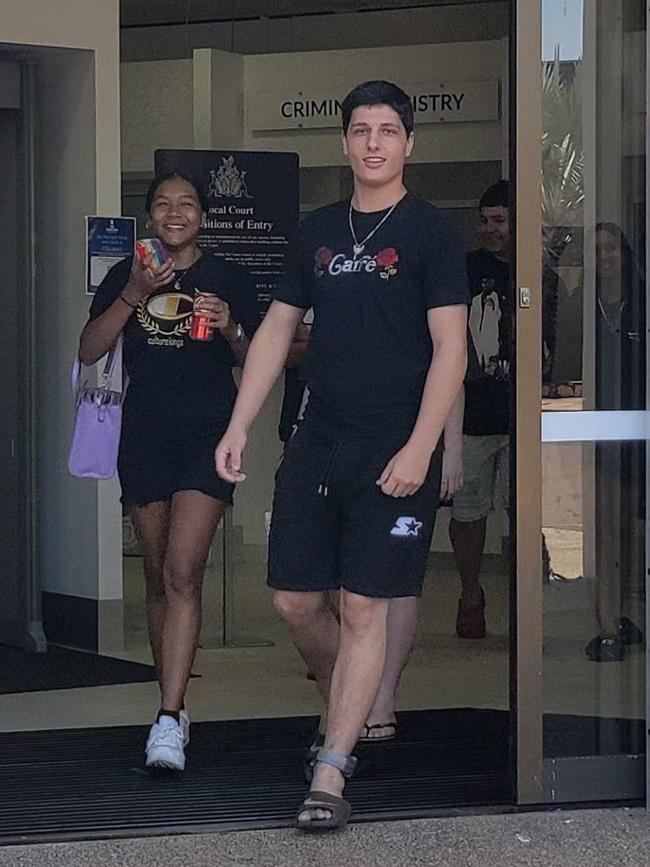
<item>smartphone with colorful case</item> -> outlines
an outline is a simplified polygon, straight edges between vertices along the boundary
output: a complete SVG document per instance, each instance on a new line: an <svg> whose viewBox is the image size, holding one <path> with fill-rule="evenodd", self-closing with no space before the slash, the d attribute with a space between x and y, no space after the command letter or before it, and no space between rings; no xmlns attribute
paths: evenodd
<svg viewBox="0 0 650 867"><path fill-rule="evenodd" d="M164 264L167 258L164 248L160 239L155 237L151 238L140 239L136 243L136 254L143 264L149 258L148 266L151 270L155 270Z"/></svg>

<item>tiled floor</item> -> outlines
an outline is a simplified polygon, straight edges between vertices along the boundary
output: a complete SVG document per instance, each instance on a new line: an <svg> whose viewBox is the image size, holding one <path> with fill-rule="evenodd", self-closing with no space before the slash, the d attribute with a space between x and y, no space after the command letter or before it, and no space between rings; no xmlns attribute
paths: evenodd
<svg viewBox="0 0 650 867"><path fill-rule="evenodd" d="M319 708L314 686L305 677L304 669L272 607L263 579L263 565L252 559L237 558L234 637L245 642L255 635L273 643L268 646L214 649L221 608L217 568L212 566L206 577L204 648L199 651L194 671L202 676L191 681L188 704L195 720L311 714ZM483 579L488 603L488 639L476 642L461 641L453 633L458 593L457 579L449 560L429 577L421 604L421 629L416 648L403 677L398 704L404 709L471 707L504 709L508 707L508 579L501 563L494 558ZM553 582L544 588L545 634L544 657L545 710L554 713L643 717L643 653L635 649L623 663L603 665L588 661L583 647L596 630L588 581ZM0 696L0 731L148 723L159 703L156 683L145 683ZM143 613L141 562L138 558L125 558L126 636L125 657L149 661ZM550 536L555 569L569 576L575 575L577 551L570 539Z"/></svg>

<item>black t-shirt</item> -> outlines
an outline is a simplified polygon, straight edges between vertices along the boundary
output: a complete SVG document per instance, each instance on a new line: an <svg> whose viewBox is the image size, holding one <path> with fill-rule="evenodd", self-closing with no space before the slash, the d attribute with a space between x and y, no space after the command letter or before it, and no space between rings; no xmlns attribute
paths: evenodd
<svg viewBox="0 0 650 867"><path fill-rule="evenodd" d="M171 434L187 429L215 428L227 424L237 394L232 372L235 360L228 342L216 330L213 340L208 342L194 341L189 335L195 289L216 294L229 305L233 319L241 324L247 336L251 337L259 321L254 289L245 270L205 252L192 267L176 273L176 280L141 303L128 320L124 330L124 355L129 381L124 411L124 423L168 425ZM90 319L96 319L112 305L127 282L132 260L127 259L112 268L98 289L90 307Z"/></svg>
<svg viewBox="0 0 650 867"><path fill-rule="evenodd" d="M470 361L466 383L464 433L471 435L509 434L510 392L513 312L509 262L499 261L490 251L479 249L468 254L467 265L472 302L469 313ZM559 277L552 269L544 265L542 271L542 382L552 381L556 344L556 327Z"/></svg>
<svg viewBox="0 0 650 867"><path fill-rule="evenodd" d="M602 300L598 301L596 316L596 408L603 410L628 409L644 409L646 405L645 388L645 287L640 279L631 296L625 303L608 307Z"/></svg>
<svg viewBox="0 0 650 867"><path fill-rule="evenodd" d="M485 250L476 250L467 255L467 267L469 283L472 300L469 312L469 334L471 341L470 362L465 387L465 404L464 433L471 435L507 434L509 429L509 390L512 312L510 282L510 266Z"/></svg>
<svg viewBox="0 0 650 867"><path fill-rule="evenodd" d="M464 250L459 236L438 209L408 194L366 243L362 253L353 258L353 241L348 220L349 199L315 211L303 224L301 238L286 284L275 294L277 300L305 309L314 308L314 319L304 371L311 392L303 423L323 435L341 442L363 439L408 439L415 422L433 353L426 312L432 308L469 303ZM367 213L353 212L354 229L361 243L389 211Z"/></svg>

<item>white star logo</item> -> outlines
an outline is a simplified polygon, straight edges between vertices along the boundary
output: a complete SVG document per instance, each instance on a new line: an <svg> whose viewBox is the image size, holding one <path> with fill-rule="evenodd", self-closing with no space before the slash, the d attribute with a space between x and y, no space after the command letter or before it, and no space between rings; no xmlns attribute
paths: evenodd
<svg viewBox="0 0 650 867"><path fill-rule="evenodd" d="M399 517L391 531L391 535L402 537L412 536L419 537L419 532L423 525L423 522L417 520L413 517L407 516Z"/></svg>

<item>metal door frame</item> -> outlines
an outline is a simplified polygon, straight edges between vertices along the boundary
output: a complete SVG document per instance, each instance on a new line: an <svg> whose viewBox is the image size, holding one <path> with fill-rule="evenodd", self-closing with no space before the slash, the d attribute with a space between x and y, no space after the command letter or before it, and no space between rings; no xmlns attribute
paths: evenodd
<svg viewBox="0 0 650 867"><path fill-rule="evenodd" d="M647 221L647 205L650 200L650 164L647 157L650 151L650 0L646 1L646 168L645 174L646 196L646 223ZM646 637L650 616L650 521L648 521L648 504L650 504L650 449L646 440L645 498L646 506L646 547L645 609ZM646 727L646 756L650 755L650 642L646 641L645 662ZM647 336L650 332L650 305L646 304L646 409L650 408L650 342ZM650 762L646 762L646 808L650 810ZM650 263L650 235L646 231L646 273ZM650 439L650 425L646 420L646 437Z"/></svg>
<svg viewBox="0 0 650 867"><path fill-rule="evenodd" d="M36 268L35 191L36 113L36 66L24 61L14 62L19 74L19 96L15 105L17 136L15 185L17 202L16 235L17 285L10 287L15 293L17 334L21 351L16 380L16 430L11 439L10 454L3 457L14 464L18 478L16 491L17 525L16 552L17 607L16 616L1 617L3 642L35 652L44 652L47 646L42 626L40 576L38 567L36 454L37 432L36 383L36 299L35 282Z"/></svg>
<svg viewBox="0 0 650 867"><path fill-rule="evenodd" d="M595 439L638 439L650 435L650 386L645 411L625 411L625 429L620 428L622 412L598 412L597 432L592 412L568 413L574 418L541 418L541 369L542 315L541 306L542 248L541 223L542 59L542 0L512 0L511 84L512 88L511 149L515 242L515 335L514 454L511 459L514 480L512 513L516 553L513 564L511 618L511 661L512 759L515 772L515 800L518 805L640 798L644 755L580 756L557 759L543 757L543 591L541 553L542 506L542 441L588 442ZM650 721L650 647L646 651L646 719ZM646 143L650 143L647 120L650 115L650 64L646 63ZM650 623L650 570L646 570L646 624ZM593 15L585 17L587 39L595 39ZM646 159L646 202L650 201L650 168ZM650 468L646 462L646 501L650 503ZM646 567L650 562L650 533L646 522ZM646 261L650 264L650 239L646 239ZM646 779L647 795L650 800L650 767ZM646 19L650 23L650 2L646 2ZM585 0L586 8L593 3L595 13L597 0ZM646 350L650 361L650 341L646 340ZM646 43L650 48L650 38L646 28Z"/></svg>
<svg viewBox="0 0 650 867"><path fill-rule="evenodd" d="M514 222L515 260L515 408L514 452L511 459L514 479L512 516L515 545L513 588L511 606L511 696L515 801L521 805L541 803L544 799L543 772L542 685L541 450L541 274L542 250L540 226L541 202L541 70L542 0L514 0L512 11L511 77L511 159L514 163L511 174L516 218Z"/></svg>

